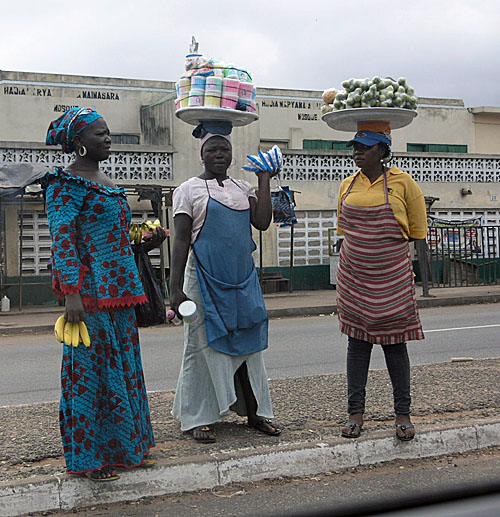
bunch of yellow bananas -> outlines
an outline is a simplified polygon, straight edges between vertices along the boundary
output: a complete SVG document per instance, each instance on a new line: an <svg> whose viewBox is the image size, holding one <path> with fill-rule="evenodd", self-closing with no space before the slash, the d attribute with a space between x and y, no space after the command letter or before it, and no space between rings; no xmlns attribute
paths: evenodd
<svg viewBox="0 0 500 517"><path fill-rule="evenodd" d="M76 323L67 322L64 317L64 314L57 319L54 327L54 331L56 338L59 342L63 342L68 346L78 347L79 343L83 343L86 347L90 347L90 339L87 327L83 321Z"/></svg>
<svg viewBox="0 0 500 517"><path fill-rule="evenodd" d="M142 239L142 231L141 226L135 223L134 223L130 225L129 233L130 241L135 244L140 244L140 243Z"/></svg>
<svg viewBox="0 0 500 517"><path fill-rule="evenodd" d="M161 227L161 223L158 218L153 222L152 222L149 220L141 224L144 226L146 226L149 231L155 231L160 225Z"/></svg>
<svg viewBox="0 0 500 517"><path fill-rule="evenodd" d="M161 226L161 222L157 219L153 222L149 220L144 222L140 224L134 223L130 225L129 233L130 241L135 244L140 244L143 237L143 233L154 232L157 228Z"/></svg>

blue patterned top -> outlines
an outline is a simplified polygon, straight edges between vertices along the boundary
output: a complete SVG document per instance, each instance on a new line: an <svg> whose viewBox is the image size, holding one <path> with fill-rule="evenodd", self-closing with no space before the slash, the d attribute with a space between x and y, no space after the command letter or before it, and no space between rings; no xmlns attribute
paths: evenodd
<svg viewBox="0 0 500 517"><path fill-rule="evenodd" d="M52 283L54 292L59 298L69 294L80 293L86 310L90 312L97 310L111 310L117 307L128 307L143 303L147 300L138 273L129 240L129 228L131 217L131 211L123 188L108 187L70 173L61 168L56 168L55 172L48 172L42 180L46 201L49 226L52 239L51 253L52 269Z"/></svg>

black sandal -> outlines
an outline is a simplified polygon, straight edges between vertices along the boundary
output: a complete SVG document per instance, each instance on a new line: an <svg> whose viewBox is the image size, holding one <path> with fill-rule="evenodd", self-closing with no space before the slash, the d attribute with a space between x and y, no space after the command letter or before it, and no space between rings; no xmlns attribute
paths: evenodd
<svg viewBox="0 0 500 517"><path fill-rule="evenodd" d="M343 437L354 439L358 438L362 432L362 428L363 424L361 423L349 423L344 426L344 428L350 429L351 431L359 427L359 433L354 435L354 434L344 432L344 430L342 430L341 435Z"/></svg>
<svg viewBox="0 0 500 517"><path fill-rule="evenodd" d="M281 434L282 430L277 427L270 419L259 419L253 424L248 423L249 427L253 428L261 432L270 436L277 436Z"/></svg>
<svg viewBox="0 0 500 517"><path fill-rule="evenodd" d="M414 429L414 425L412 424L395 424L396 429L400 429L403 433L408 429ZM409 437L405 436L401 436L396 432L396 437L401 441L410 441L414 439L415 435Z"/></svg>

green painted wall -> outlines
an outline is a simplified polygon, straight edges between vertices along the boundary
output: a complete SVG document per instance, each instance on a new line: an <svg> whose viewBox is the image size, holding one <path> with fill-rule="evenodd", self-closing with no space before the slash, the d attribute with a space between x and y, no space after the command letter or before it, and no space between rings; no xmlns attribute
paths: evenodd
<svg viewBox="0 0 500 517"><path fill-rule="evenodd" d="M22 291L23 305L37 305L58 306L58 298L52 293L51 282L51 278L46 276L23 276L23 284ZM19 307L19 276L13 276L7 277L4 285L2 288L2 295L4 291L11 300L11 307ZM31 283L37 283L37 285L28 285ZM10 286L6 290L5 289L6 286Z"/></svg>
<svg viewBox="0 0 500 517"><path fill-rule="evenodd" d="M335 289L329 282L330 276L329 269L329 265L316 265L314 266L295 266L293 269L293 285L292 287L294 291L312 290ZM286 278L290 278L290 267L268 267L263 269L265 273L281 273Z"/></svg>

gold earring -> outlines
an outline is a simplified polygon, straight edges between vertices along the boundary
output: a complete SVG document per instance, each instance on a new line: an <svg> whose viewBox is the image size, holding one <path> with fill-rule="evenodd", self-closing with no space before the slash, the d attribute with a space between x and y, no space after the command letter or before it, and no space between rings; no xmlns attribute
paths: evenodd
<svg viewBox="0 0 500 517"><path fill-rule="evenodd" d="M87 155L87 150L85 146L83 145L79 148L78 152L79 156L83 157Z"/></svg>

